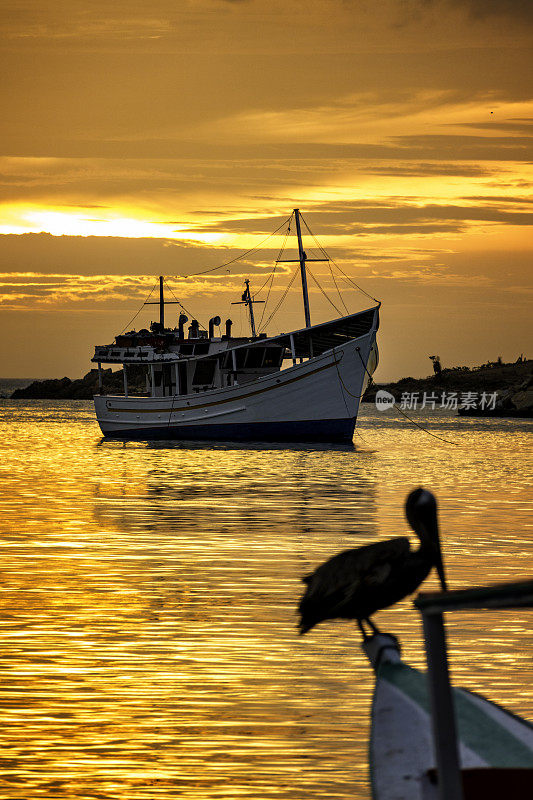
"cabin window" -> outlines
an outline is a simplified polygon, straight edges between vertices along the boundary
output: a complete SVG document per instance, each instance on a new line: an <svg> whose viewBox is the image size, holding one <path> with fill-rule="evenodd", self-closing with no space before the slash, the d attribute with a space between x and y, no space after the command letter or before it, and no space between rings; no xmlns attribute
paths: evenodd
<svg viewBox="0 0 533 800"><path fill-rule="evenodd" d="M193 384L198 385L210 385L214 382L214 378L217 361L214 359L202 359L196 363L193 379Z"/></svg>
<svg viewBox="0 0 533 800"><path fill-rule="evenodd" d="M187 365L184 361L177 362L178 364L179 394L187 394L188 392L187 367Z"/></svg>
<svg viewBox="0 0 533 800"><path fill-rule="evenodd" d="M248 353L246 363L246 368L260 368L262 365L265 352L266 348L262 347L253 347L246 352Z"/></svg>
<svg viewBox="0 0 533 800"><path fill-rule="evenodd" d="M164 388L163 394L167 395L167 388L170 395L172 393L173 383L173 368L168 364L164 364L162 368L163 390Z"/></svg>
<svg viewBox="0 0 533 800"><path fill-rule="evenodd" d="M278 347L270 347L266 349L265 358L263 364L264 367L276 367L280 365L282 352L282 348Z"/></svg>
<svg viewBox="0 0 533 800"><path fill-rule="evenodd" d="M244 369L246 355L248 351L244 348L235 350L236 358L236 363L237 369Z"/></svg>
<svg viewBox="0 0 533 800"><path fill-rule="evenodd" d="M229 350L224 354L221 365L223 369L233 370L233 351ZM241 369L245 366L244 365L246 354L246 350L242 349L238 350L235 350L236 366Z"/></svg>
<svg viewBox="0 0 533 800"><path fill-rule="evenodd" d="M181 344L180 347L179 351L181 355L192 355L194 351L194 345L190 344Z"/></svg>
<svg viewBox="0 0 533 800"><path fill-rule="evenodd" d="M195 345L194 354L197 355L206 355L209 351L209 342L202 342Z"/></svg>

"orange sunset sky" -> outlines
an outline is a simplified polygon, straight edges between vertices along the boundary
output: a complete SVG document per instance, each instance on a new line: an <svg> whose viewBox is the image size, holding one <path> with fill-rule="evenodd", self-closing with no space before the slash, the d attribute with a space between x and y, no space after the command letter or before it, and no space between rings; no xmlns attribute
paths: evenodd
<svg viewBox="0 0 533 800"><path fill-rule="evenodd" d="M109 343L134 314L160 274L166 275L175 293L203 324L214 314L235 319L234 333L248 332L241 307L229 305L240 297L244 277L257 289L265 281L282 242L280 237L232 268L186 281L183 276L222 263L267 237L296 206L341 268L383 304L378 380L430 373L429 355L439 354L445 366L533 355L530 330L532 187L531 149L533 4L527 0L328 0L286 3L276 0L20 1L5 0L0 28L2 47L0 278L2 377L78 377L88 371L94 344ZM294 290L268 328L269 334L304 326L300 293ZM310 282L312 322L338 316ZM292 264L278 268L269 306L272 311L289 281ZM373 303L344 282L338 283L350 312ZM312 271L339 304L327 264L315 264ZM158 315L150 306L135 321L142 328ZM177 306L169 306L169 321L174 322Z"/></svg>

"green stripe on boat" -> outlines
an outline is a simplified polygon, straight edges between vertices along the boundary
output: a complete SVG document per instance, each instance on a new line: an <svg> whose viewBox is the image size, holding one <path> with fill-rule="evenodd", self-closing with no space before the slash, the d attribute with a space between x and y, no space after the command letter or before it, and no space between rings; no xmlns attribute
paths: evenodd
<svg viewBox="0 0 533 800"><path fill-rule="evenodd" d="M458 691L454 689L453 694L461 743L475 752L490 766L507 767L533 767L533 750L517 738L494 718L477 706L466 690ZM379 670L378 679L386 681L397 688L429 714L430 710L425 674L404 664L384 663ZM478 695L477 699L488 703L496 711L509 717L506 711L495 704ZM512 722L530 730L530 726L511 715Z"/></svg>

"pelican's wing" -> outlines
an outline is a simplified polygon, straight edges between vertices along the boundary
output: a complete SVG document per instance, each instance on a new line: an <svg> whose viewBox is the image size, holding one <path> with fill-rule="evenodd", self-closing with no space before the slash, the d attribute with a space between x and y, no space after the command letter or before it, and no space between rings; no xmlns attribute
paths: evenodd
<svg viewBox="0 0 533 800"><path fill-rule="evenodd" d="M410 545L408 537L399 537L394 539L376 543L376 547L361 554L361 566L362 580L365 585L378 585L385 582L398 563L402 561L410 551Z"/></svg>
<svg viewBox="0 0 533 800"><path fill-rule="evenodd" d="M318 577L323 572L328 575L329 580L335 577L337 583L356 585L360 583L375 580L376 576L388 565L394 564L399 560L404 558L410 550L410 545L407 537L399 537L394 539L378 542L352 550L345 551L335 556L317 569L314 575Z"/></svg>
<svg viewBox="0 0 533 800"><path fill-rule="evenodd" d="M324 597L341 588L351 588L356 589L365 582L375 580L387 565L394 563L406 556L410 549L409 540L405 537L400 537L393 539L374 543L358 548L344 551L334 556L316 569L314 573L307 575L302 579L313 592L319 591Z"/></svg>
<svg viewBox="0 0 533 800"><path fill-rule="evenodd" d="M308 586L299 604L299 610L302 617L317 620L331 618L341 614L342 610L351 603L359 591L366 586L373 584L379 584L386 579L393 566L410 552L409 541L405 536L394 539L375 543L339 553L317 568L315 572L302 578Z"/></svg>

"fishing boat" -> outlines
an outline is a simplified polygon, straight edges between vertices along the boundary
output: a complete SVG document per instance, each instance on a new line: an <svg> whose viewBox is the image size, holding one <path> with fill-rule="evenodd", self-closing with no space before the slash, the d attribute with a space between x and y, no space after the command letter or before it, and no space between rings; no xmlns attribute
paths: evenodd
<svg viewBox="0 0 533 800"><path fill-rule="evenodd" d="M423 617L428 669L427 675L403 662L398 641L394 636L380 632L364 641L362 646L376 674L372 711L370 753L370 774L373 800L483 800L533 796L533 725L480 695L464 689L450 687L446 641L442 617L443 612L477 608L489 609L531 606L533 599L533 580L523 583L474 588L437 594L420 594L415 602Z"/></svg>
<svg viewBox="0 0 533 800"><path fill-rule="evenodd" d="M302 328L272 336L257 332L254 315L255 299L247 279L241 301L250 313L251 336L232 336L232 320L226 320L224 335L214 335L221 322L220 316L211 317L206 330L193 318L187 330L188 316L181 312L174 327L167 327L165 319L165 306L178 300L165 300L163 275L159 279L159 301L159 321L151 324L150 329L133 330L117 336L112 344L96 346L93 361L98 367L99 389L94 398L97 420L105 437L148 439L313 442L348 442L352 440L361 398L378 361L377 336L380 303L363 311L315 325L311 325L306 268L308 261L325 261L329 258L308 258L303 246L299 208L293 211L298 243L298 259L277 259L299 263L305 324ZM124 394L110 395L103 392L102 364L123 365Z"/></svg>

